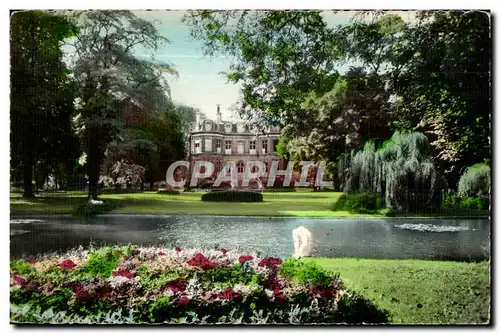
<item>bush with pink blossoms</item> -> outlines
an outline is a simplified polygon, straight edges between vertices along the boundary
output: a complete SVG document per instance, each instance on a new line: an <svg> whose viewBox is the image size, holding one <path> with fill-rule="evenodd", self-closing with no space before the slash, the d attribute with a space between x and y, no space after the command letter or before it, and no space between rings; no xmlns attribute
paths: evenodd
<svg viewBox="0 0 500 334"><path fill-rule="evenodd" d="M284 261L278 258L260 257L255 254L241 254L225 249L205 250L156 247L111 247L94 250L81 249L62 255L54 254L42 256L36 259L18 260L11 262L11 321L16 322L59 322L86 321L92 323L111 323L102 314L118 314L129 323L338 323L388 323L388 314L357 294L346 290L338 276L312 264L290 259Z"/></svg>

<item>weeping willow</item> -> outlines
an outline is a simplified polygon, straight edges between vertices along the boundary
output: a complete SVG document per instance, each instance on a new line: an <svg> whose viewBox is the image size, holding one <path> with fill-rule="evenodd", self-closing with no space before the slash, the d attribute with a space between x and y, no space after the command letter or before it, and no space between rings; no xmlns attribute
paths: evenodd
<svg viewBox="0 0 500 334"><path fill-rule="evenodd" d="M429 209L437 201L436 197L441 194L436 191L437 170L431 160L428 140L424 134L417 132L395 132L392 137L377 148L376 142L371 141L367 142L362 150L356 152L352 151L341 158L339 164L339 174L342 179L344 192L348 193L363 192L375 193L385 197L386 206L397 211L417 211Z"/></svg>

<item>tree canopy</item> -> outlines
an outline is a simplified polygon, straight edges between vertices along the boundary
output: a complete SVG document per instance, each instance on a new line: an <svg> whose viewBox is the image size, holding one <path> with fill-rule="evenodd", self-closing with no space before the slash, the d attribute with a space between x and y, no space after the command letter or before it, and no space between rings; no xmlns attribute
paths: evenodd
<svg viewBox="0 0 500 334"><path fill-rule="evenodd" d="M286 148L292 159L309 159L336 162L346 150L362 148L367 141L374 140L382 142L398 130L417 130L426 134L432 148L431 155L440 171L447 174L451 184L456 185L458 173L463 167L475 162L482 162L490 156L489 140L491 103L489 83L491 50L490 19L489 14L475 11L420 12L410 20L404 20L398 15L385 12L360 12L347 24L335 26L327 23L325 11L208 11L189 11L184 20L191 27L193 36L202 41L208 56L220 52L232 55L232 63L226 75L229 82L241 84L241 101L236 107L242 115L262 123L279 123L285 126Z"/></svg>

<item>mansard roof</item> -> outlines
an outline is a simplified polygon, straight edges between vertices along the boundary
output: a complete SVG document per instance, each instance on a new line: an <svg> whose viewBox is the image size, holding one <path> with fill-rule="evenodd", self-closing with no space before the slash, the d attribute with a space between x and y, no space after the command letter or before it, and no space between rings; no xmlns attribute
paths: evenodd
<svg viewBox="0 0 500 334"><path fill-rule="evenodd" d="M245 122L239 122L223 121L220 123L210 119L201 119L197 127L194 128L193 133L204 132L214 132L230 134L249 134L253 133L251 125ZM280 133L281 131L280 126L269 126L262 132L267 133Z"/></svg>

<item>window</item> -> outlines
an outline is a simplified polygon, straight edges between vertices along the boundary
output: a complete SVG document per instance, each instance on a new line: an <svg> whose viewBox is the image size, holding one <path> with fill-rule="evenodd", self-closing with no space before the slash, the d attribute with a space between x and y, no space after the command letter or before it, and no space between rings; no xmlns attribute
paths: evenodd
<svg viewBox="0 0 500 334"><path fill-rule="evenodd" d="M237 164L237 172L239 173L243 173L244 171L244 165L243 161L239 161Z"/></svg>
<svg viewBox="0 0 500 334"><path fill-rule="evenodd" d="M243 154L244 152L244 143L245 142L242 141L238 142L237 150L238 154Z"/></svg>
<svg viewBox="0 0 500 334"><path fill-rule="evenodd" d="M252 140L251 142L250 140L250 150L255 150L256 148L256 141Z"/></svg>
<svg viewBox="0 0 500 334"><path fill-rule="evenodd" d="M207 139L209 138L205 139L205 147L204 151L207 152L211 152L212 150L212 139Z"/></svg>
<svg viewBox="0 0 500 334"><path fill-rule="evenodd" d="M198 139L197 138L194 142L194 149L195 153L201 153L200 140Z"/></svg>
<svg viewBox="0 0 500 334"><path fill-rule="evenodd" d="M273 140L273 151L276 152L277 150L278 140Z"/></svg>
<svg viewBox="0 0 500 334"><path fill-rule="evenodd" d="M221 140L217 140L216 143L216 148L221 148Z"/></svg>
<svg viewBox="0 0 500 334"><path fill-rule="evenodd" d="M262 143L262 153L267 153L267 140L263 140Z"/></svg>
<svg viewBox="0 0 500 334"><path fill-rule="evenodd" d="M225 124L225 131L227 132L231 132L232 126L231 124Z"/></svg>
<svg viewBox="0 0 500 334"><path fill-rule="evenodd" d="M226 150L230 150L231 148L231 141L225 141L225 148Z"/></svg>

